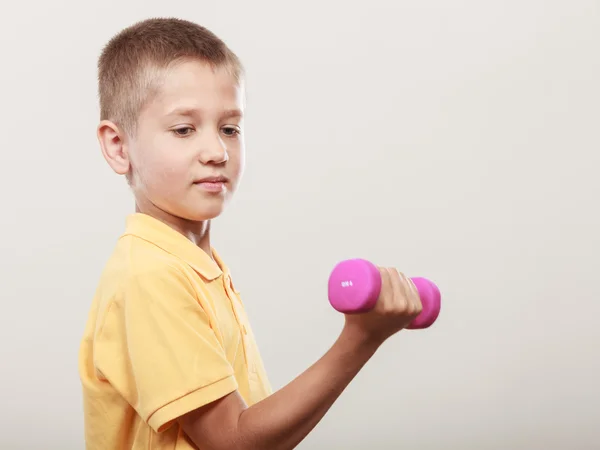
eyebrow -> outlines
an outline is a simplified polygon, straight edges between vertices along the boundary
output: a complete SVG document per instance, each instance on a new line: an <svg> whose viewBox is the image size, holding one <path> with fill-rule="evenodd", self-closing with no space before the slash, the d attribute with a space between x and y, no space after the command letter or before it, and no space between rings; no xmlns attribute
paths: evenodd
<svg viewBox="0 0 600 450"><path fill-rule="evenodd" d="M176 116L191 117L195 117L201 115L202 111L200 109L191 107L177 107L167 113L166 117ZM239 117L239 118L243 117L243 111L237 108L232 109L228 109L222 112L221 117L226 119Z"/></svg>

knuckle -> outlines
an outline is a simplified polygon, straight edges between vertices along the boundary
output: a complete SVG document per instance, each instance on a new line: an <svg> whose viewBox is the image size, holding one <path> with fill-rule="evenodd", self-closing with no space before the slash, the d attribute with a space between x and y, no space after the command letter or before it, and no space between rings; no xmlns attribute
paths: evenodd
<svg viewBox="0 0 600 450"><path fill-rule="evenodd" d="M389 280L390 276L389 271L384 267L379 267L379 271L383 281L385 281Z"/></svg>
<svg viewBox="0 0 600 450"><path fill-rule="evenodd" d="M416 305L414 308L413 314L414 313L416 315L420 314L422 311L422 306L420 305Z"/></svg>
<svg viewBox="0 0 600 450"><path fill-rule="evenodd" d="M384 304L384 309L385 313L389 315L396 315L399 307L397 300L393 298L392 297L389 301Z"/></svg>
<svg viewBox="0 0 600 450"><path fill-rule="evenodd" d="M396 308L396 313L400 315L404 315L407 311L409 307L408 303L406 301L402 300L401 300L397 303Z"/></svg>

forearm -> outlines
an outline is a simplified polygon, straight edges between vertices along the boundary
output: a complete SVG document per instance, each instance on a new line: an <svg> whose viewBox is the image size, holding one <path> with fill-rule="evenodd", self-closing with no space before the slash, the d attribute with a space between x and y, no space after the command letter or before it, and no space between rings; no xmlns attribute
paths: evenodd
<svg viewBox="0 0 600 450"><path fill-rule="evenodd" d="M287 385L269 397L245 410L240 416L237 429L239 447L245 450L265 449L276 450L286 450L295 448L314 428L365 364L374 354L379 345L364 339L353 330L346 328L327 353L308 369Z"/></svg>

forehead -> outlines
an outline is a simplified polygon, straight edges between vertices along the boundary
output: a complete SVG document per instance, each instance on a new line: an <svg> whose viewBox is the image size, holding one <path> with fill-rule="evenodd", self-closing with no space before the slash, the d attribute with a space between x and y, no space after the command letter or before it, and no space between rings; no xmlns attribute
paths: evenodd
<svg viewBox="0 0 600 450"><path fill-rule="evenodd" d="M206 63L198 61L186 61L171 67L164 72L156 95L149 106L154 114L165 115L174 110L184 108L196 109L217 114L224 110L242 109L243 103L243 85L225 68L215 68Z"/></svg>

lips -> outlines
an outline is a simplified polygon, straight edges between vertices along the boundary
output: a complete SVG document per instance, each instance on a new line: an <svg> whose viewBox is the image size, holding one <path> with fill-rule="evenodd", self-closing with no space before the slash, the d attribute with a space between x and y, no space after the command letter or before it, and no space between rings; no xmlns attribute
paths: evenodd
<svg viewBox="0 0 600 450"><path fill-rule="evenodd" d="M217 175L219 176L211 176L200 179L194 182L194 185L200 187L203 191L211 193L222 193L226 191L227 178L223 176Z"/></svg>
<svg viewBox="0 0 600 450"><path fill-rule="evenodd" d="M195 181L195 184L208 183L225 183L229 180L226 177L222 176L209 176Z"/></svg>

